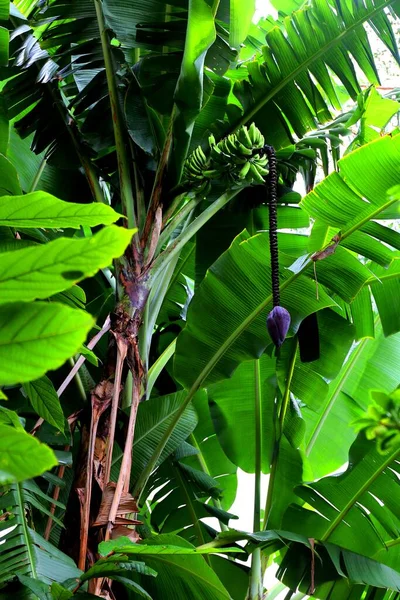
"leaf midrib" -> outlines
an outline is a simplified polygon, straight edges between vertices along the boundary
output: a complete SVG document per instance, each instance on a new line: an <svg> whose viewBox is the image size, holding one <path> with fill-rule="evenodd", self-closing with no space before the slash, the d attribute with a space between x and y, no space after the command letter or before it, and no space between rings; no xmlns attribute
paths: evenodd
<svg viewBox="0 0 400 600"><path fill-rule="evenodd" d="M147 436L157 429L167 421L173 417L180 409L181 408L181 404L179 404L176 408L163 418L159 421L153 426L149 429L140 437L135 439L133 446L133 448L139 443L143 441Z"/></svg>
<svg viewBox="0 0 400 600"><path fill-rule="evenodd" d="M102 211L97 212L93 211L87 211L77 208L75 212L66 212L66 214L59 214L52 216L45 216L38 213L30 217L19 216L15 216L15 212L19 212L23 210L27 210L32 205L27 205L14 212L7 213L6 215L1 215L1 206L0 209L0 225L9 226L15 226L9 223L10 220L12 223L29 222L33 222L32 227L46 227L51 228L51 225L39 225L36 221L48 223L59 220L86 218L99 218L104 219L107 215ZM106 206L104 205L95 204L95 207ZM83 208L91 205L81 205ZM66 229L71 226L65 225ZM66 210L64 207L62 210Z"/></svg>
<svg viewBox="0 0 400 600"><path fill-rule="evenodd" d="M320 414L315 426L309 439L305 452L306 456L309 456L312 450L322 428L330 412L343 388L352 372L352 370L358 361L370 339L364 339L354 350L347 363L344 368L344 372L334 389L332 395L329 397L324 409Z"/></svg>
<svg viewBox="0 0 400 600"><path fill-rule="evenodd" d="M149 434L156 430L161 426L167 421L175 416L175 414L180 412L182 406L182 402L178 407L160 420L153 426L149 429L147 429L145 433L140 437L135 437L134 442L132 448L134 450L138 443L143 442ZM122 456L122 451L113 459L112 465L115 465Z"/></svg>
<svg viewBox="0 0 400 600"><path fill-rule="evenodd" d="M319 541L323 542L327 540L343 520L351 509L362 495L365 493L374 482L382 473L396 458L400 453L400 447L397 447L388 457L386 461L367 479L357 492L346 504L343 509L341 509L324 534Z"/></svg>
<svg viewBox="0 0 400 600"><path fill-rule="evenodd" d="M25 546L31 570L32 576L35 579L37 579L37 575L36 568L34 561L32 548L31 544L31 540L29 534L27 524L25 520L25 511L23 499L22 494L22 487L20 483L16 483L15 485L17 500L21 518L20 523L22 528L23 536L25 539Z"/></svg>

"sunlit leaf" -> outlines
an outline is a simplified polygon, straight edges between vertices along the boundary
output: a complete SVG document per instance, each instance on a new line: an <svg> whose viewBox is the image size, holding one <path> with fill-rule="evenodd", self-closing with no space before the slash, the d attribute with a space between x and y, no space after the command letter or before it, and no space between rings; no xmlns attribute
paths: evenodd
<svg viewBox="0 0 400 600"><path fill-rule="evenodd" d="M73 228L77 229L85 225L93 227L99 225L110 225L119 219L121 215L114 211L111 207L101 203L81 204L63 201L45 192L33 192L22 196L13 196L5 195L0 198L0 225L12 227L35 228L39 227L48 228Z"/></svg>
<svg viewBox="0 0 400 600"><path fill-rule="evenodd" d="M0 270L0 285L1 303L20 300L26 301L45 298L64 290L86 277L93 275L101 268L109 266L113 259L122 255L132 236L133 231L111 225L89 238L60 238L46 244L15 251L3 253Z"/></svg>
<svg viewBox="0 0 400 600"><path fill-rule="evenodd" d="M58 368L71 356L77 352L94 323L93 317L83 311L72 309L66 306L54 303L50 304L38 302L33 304L16 302L16 303L0 305L0 384L11 384L30 381L39 378L48 370Z"/></svg>

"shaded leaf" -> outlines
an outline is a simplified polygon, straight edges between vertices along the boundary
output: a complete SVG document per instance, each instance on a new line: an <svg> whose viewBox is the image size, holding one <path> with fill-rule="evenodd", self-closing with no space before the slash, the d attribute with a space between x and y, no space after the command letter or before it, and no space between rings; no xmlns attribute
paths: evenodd
<svg viewBox="0 0 400 600"><path fill-rule="evenodd" d="M175 415L179 410L187 394L183 391L157 398L153 398L139 405L133 448L135 458L133 462L131 480L136 481L151 457L154 449L170 425ZM171 434L165 447L157 462L157 466L180 445L195 428L197 421L196 413L193 407L189 406L180 420L178 425ZM200 391L198 395L204 395L205 391Z"/></svg>
<svg viewBox="0 0 400 600"><path fill-rule="evenodd" d="M175 359L175 375L185 387L189 387L199 378L202 382L212 383L231 376L235 369L242 361L259 357L270 342L266 327L266 317L272 307L270 276L270 264L268 234L260 234L248 239L238 236L229 249L213 264L197 291L189 307L186 326L178 338ZM314 284L306 277L298 276L293 279L291 284L283 291L281 303L291 314L291 326L288 334L293 336L304 316L334 304L324 291L316 300ZM281 273L282 283L289 277L289 271ZM260 273L266 274L260 279Z"/></svg>
<svg viewBox="0 0 400 600"><path fill-rule="evenodd" d="M14 429L8 426L0 424L0 480L1 486L8 483L19 482L37 476L57 465L58 462L52 450L34 437L20 429Z"/></svg>
<svg viewBox="0 0 400 600"><path fill-rule="evenodd" d="M22 196L0 196L0 225L14 227L35 228L39 227L50 228L57 228L61 227L78 229L82 226L110 225L122 217L109 206L100 203L84 204L65 202L45 192L33 192Z"/></svg>
<svg viewBox="0 0 400 600"><path fill-rule="evenodd" d="M24 384L23 387L36 413L46 421L56 427L63 433L64 429L65 419L58 396L50 379L46 376L39 379Z"/></svg>
<svg viewBox="0 0 400 600"><path fill-rule="evenodd" d="M0 199L0 208L3 201L2 196L6 197L10 194L21 194L21 187L18 178L18 174L15 168L9 160L4 156L0 153L0 172L1 176ZM0 223L3 225L6 223Z"/></svg>

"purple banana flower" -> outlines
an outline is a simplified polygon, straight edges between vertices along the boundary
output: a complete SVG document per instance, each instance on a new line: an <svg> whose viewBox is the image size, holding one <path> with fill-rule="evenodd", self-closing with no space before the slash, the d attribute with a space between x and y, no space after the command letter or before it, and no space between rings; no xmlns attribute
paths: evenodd
<svg viewBox="0 0 400 600"><path fill-rule="evenodd" d="M275 306L269 314L267 318L267 325L268 331L272 340L276 347L280 347L283 343L285 339L290 325L291 319L289 312L284 308L280 306Z"/></svg>

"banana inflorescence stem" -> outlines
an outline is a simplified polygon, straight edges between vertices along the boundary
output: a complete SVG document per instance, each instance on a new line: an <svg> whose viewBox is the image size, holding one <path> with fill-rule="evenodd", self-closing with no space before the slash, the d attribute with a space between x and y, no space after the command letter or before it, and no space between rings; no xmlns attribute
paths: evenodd
<svg viewBox="0 0 400 600"><path fill-rule="evenodd" d="M269 173L267 182L268 188L269 210L269 231L271 270L271 275L273 302L273 306L280 306L279 275L278 243L277 230L277 185L278 181L277 168L277 161L275 151L273 146L265 145L263 150L268 157Z"/></svg>

